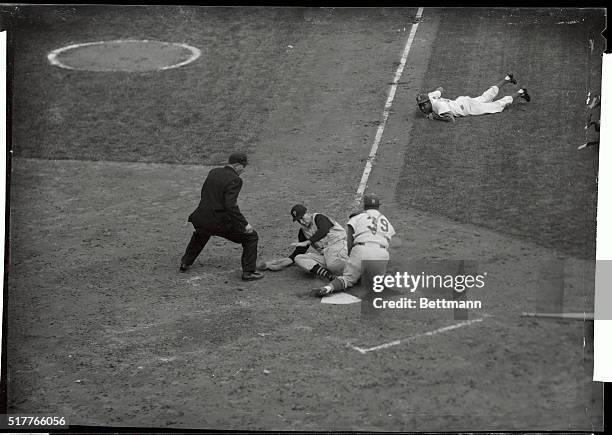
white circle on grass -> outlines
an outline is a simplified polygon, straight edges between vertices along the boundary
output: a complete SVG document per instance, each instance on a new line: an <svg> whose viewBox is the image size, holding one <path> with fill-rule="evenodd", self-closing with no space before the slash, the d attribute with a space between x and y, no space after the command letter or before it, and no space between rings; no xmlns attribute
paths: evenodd
<svg viewBox="0 0 612 435"><path fill-rule="evenodd" d="M189 64L198 58L201 53L199 49L183 43L173 43L150 40L140 40L127 39L123 40L100 41L74 44L53 50L48 54L47 58L51 64L65 69L101 72L136 72L159 71L176 68Z"/></svg>

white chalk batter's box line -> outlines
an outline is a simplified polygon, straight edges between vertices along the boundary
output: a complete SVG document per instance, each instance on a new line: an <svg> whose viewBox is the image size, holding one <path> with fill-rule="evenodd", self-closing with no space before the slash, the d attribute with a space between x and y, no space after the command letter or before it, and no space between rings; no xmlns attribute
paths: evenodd
<svg viewBox="0 0 612 435"><path fill-rule="evenodd" d="M420 333L401 339L392 341L368 348L364 348L352 345L349 341L346 346L357 351L362 354L366 354L366 353L385 349L415 340L422 337L432 336L453 330L472 325L482 322L487 317L492 317L487 314L483 314L483 317L466 321L440 328L431 331Z"/></svg>

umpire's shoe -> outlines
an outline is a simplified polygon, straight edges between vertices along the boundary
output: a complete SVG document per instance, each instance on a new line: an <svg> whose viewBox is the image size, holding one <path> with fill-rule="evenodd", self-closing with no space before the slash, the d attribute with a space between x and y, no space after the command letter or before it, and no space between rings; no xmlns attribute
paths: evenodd
<svg viewBox="0 0 612 435"><path fill-rule="evenodd" d="M520 97L524 99L525 101L530 102L531 98L529 94L528 93L526 88L519 89Z"/></svg>
<svg viewBox="0 0 612 435"><path fill-rule="evenodd" d="M185 272L187 271L189 267L186 263L182 262L181 263L179 268L180 272Z"/></svg>
<svg viewBox="0 0 612 435"><path fill-rule="evenodd" d="M256 280L260 279L264 277L264 274L260 272L243 272L242 276L242 280L245 281L249 281Z"/></svg>

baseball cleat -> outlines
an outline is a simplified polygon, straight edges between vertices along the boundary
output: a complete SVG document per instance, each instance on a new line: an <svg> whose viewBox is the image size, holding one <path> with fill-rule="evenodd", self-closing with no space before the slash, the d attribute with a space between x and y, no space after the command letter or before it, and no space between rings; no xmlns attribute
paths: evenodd
<svg viewBox="0 0 612 435"><path fill-rule="evenodd" d="M264 274L260 272L243 272L242 276L242 280L245 281L249 281L256 280L260 279L264 277Z"/></svg>
<svg viewBox="0 0 612 435"><path fill-rule="evenodd" d="M513 73L507 73L505 80L506 80L513 84L517 84L517 82L515 78L513 77Z"/></svg>
<svg viewBox="0 0 612 435"><path fill-rule="evenodd" d="M329 295L333 293L333 289L329 287L325 286L324 287L316 288L311 291L311 296L322 297L328 296Z"/></svg>
<svg viewBox="0 0 612 435"><path fill-rule="evenodd" d="M529 94L528 93L526 88L523 88L519 90L520 96L522 98L526 100L524 101L530 102L531 99Z"/></svg>
<svg viewBox="0 0 612 435"><path fill-rule="evenodd" d="M315 288L312 288L310 291L310 296L315 297L319 296L319 291L322 289L319 287Z"/></svg>

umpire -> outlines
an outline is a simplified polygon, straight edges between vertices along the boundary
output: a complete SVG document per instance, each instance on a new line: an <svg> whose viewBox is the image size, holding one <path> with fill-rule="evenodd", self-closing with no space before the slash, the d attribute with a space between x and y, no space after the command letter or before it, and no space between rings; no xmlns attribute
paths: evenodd
<svg viewBox="0 0 612 435"><path fill-rule="evenodd" d="M260 279L265 275L256 271L258 235L242 214L237 204L237 200L243 183L240 175L248 164L247 156L243 153L232 153L226 166L212 169L204 182L201 192L201 200L195 211L189 216L188 220L194 226L195 230L181 260L180 271L185 272L193 263L212 235L222 237L233 242L242 244L243 250L241 261L243 270L242 279L246 281Z"/></svg>

